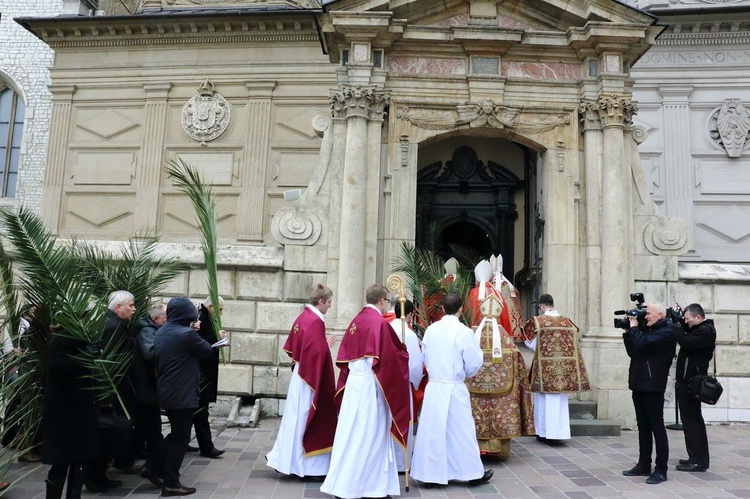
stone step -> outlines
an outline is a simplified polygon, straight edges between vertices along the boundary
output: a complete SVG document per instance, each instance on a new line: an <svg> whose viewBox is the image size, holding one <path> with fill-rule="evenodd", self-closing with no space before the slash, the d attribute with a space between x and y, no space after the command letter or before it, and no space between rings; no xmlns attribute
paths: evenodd
<svg viewBox="0 0 750 499"><path fill-rule="evenodd" d="M584 419L570 419L571 435L574 436L620 436L621 428L619 422L608 420Z"/></svg>
<svg viewBox="0 0 750 499"><path fill-rule="evenodd" d="M589 401L575 400L571 399L569 402L570 419L596 419L597 413L597 403L594 401Z"/></svg>

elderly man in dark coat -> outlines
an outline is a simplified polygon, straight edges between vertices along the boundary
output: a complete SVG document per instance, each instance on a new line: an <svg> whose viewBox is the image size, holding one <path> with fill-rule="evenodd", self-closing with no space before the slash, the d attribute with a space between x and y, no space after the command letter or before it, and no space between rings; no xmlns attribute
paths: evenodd
<svg viewBox="0 0 750 499"><path fill-rule="evenodd" d="M43 438L42 453L43 463L51 465L46 482L46 499L61 499L67 476L68 484L66 497L80 499L83 481L82 464L91 460L100 455L101 451L97 423L97 410L95 404L95 393L91 389L91 380L85 377L90 374L90 370L74 357L84 355L88 343L68 337L63 329L52 335L49 351L49 358L43 403L42 420L42 430Z"/></svg>
<svg viewBox="0 0 750 499"><path fill-rule="evenodd" d="M165 410L170 423L171 432L149 458L140 476L162 487L162 496L183 496L195 493L197 489L180 484L179 472L189 440L193 414L199 406L200 361L210 357L213 350L210 344L203 340L192 326L198 318L198 313L192 302L186 297L177 297L170 300L167 307L167 321L159 330L154 343L158 371L157 390L160 406Z"/></svg>

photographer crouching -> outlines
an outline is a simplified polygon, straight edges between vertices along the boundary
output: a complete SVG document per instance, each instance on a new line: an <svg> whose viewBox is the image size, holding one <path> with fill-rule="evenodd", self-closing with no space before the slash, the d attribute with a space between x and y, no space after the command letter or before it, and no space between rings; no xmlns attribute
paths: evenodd
<svg viewBox="0 0 750 499"><path fill-rule="evenodd" d="M709 452L706 429L701 410L701 402L690 390L690 378L695 375L706 375L716 344L716 331L712 320L705 319L705 314L701 305L694 303L685 307L682 329L675 332L675 337L680 346L676 370L676 395L682 422L688 459L681 459L676 468L678 471L693 472L703 472L709 468Z"/></svg>
<svg viewBox="0 0 750 499"><path fill-rule="evenodd" d="M630 328L622 336L630 360L628 385L632 395L639 435L639 458L636 466L622 473L626 476L648 476L646 484L658 484L667 480L667 474L669 447L663 416L664 404L664 393L666 388L668 372L674 356L676 343L674 333L675 325L666 319L666 308L660 303L651 303L646 307L643 319L639 321L639 317L628 314ZM656 445L656 457L653 472L651 466L652 460L651 455L654 440Z"/></svg>

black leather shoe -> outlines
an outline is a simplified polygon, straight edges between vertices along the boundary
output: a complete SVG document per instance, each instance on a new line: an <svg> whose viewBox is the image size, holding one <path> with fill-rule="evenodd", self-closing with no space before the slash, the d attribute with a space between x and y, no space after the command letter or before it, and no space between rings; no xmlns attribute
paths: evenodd
<svg viewBox="0 0 750 499"><path fill-rule="evenodd" d="M303 477L300 477L302 482L315 482L319 483L324 482L324 481L326 477L325 475L316 476L312 475L307 475Z"/></svg>
<svg viewBox="0 0 750 499"><path fill-rule="evenodd" d="M104 492L104 491L120 487L122 484L122 480L111 480L105 477L104 479L85 481L84 484L86 489L92 492Z"/></svg>
<svg viewBox="0 0 750 499"><path fill-rule="evenodd" d="M140 476L150 482L154 485L158 487L163 487L163 481L154 470L144 467L141 471Z"/></svg>
<svg viewBox="0 0 750 499"><path fill-rule="evenodd" d="M187 487L181 484L177 484L179 485L169 487L163 486L161 495L164 497L179 496L184 496L193 494L196 492L196 488L191 487Z"/></svg>
<svg viewBox="0 0 750 499"><path fill-rule="evenodd" d="M542 437L538 435L536 435L536 440L540 442L545 442L547 440L546 437Z"/></svg>
<svg viewBox="0 0 750 499"><path fill-rule="evenodd" d="M688 459L679 459L679 464L691 464L691 461Z"/></svg>
<svg viewBox="0 0 750 499"><path fill-rule="evenodd" d="M219 457L225 453L225 450L221 450L214 448L213 449L207 452L206 453L202 452L199 454L203 457L210 458L214 459Z"/></svg>
<svg viewBox="0 0 750 499"><path fill-rule="evenodd" d="M707 468L701 465L694 463L689 463L687 464L680 464L676 466L676 471L691 472L705 472Z"/></svg>
<svg viewBox="0 0 750 499"><path fill-rule="evenodd" d="M650 484L658 484L667 481L667 477L665 473L658 471L654 471L649 477L646 481L645 483Z"/></svg>
<svg viewBox="0 0 750 499"><path fill-rule="evenodd" d="M187 452L197 452L200 450L199 447L194 446L190 445L188 445L186 449Z"/></svg>
<svg viewBox="0 0 750 499"><path fill-rule="evenodd" d="M480 485L488 482L492 477L494 473L495 472L491 469L485 471L484 475L480 478L472 480L469 480L468 485L470 487L472 487Z"/></svg>
<svg viewBox="0 0 750 499"><path fill-rule="evenodd" d="M625 476L651 476L652 473L650 467L640 466L642 465L636 465L633 469L626 470L621 473Z"/></svg>
<svg viewBox="0 0 750 499"><path fill-rule="evenodd" d="M423 488L427 489L431 489L435 487L439 487L440 485L441 484L427 482L423 482L421 486Z"/></svg>

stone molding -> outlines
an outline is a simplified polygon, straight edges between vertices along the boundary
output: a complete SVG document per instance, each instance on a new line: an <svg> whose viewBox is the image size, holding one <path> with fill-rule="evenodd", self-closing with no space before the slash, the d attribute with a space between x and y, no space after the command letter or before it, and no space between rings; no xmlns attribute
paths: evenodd
<svg viewBox="0 0 750 499"><path fill-rule="evenodd" d="M390 94L387 92L378 91L374 85L369 86L353 85L343 84L338 90L332 91L330 99L331 105L331 112L334 119L339 118L349 118L356 117L375 120L382 120L387 107L390 102Z"/></svg>

